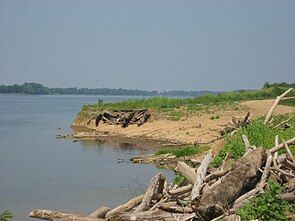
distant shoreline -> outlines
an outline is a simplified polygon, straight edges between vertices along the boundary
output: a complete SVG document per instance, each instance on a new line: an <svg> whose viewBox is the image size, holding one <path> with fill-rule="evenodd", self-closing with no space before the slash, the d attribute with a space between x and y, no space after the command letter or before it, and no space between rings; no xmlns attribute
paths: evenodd
<svg viewBox="0 0 295 221"><path fill-rule="evenodd" d="M174 97L172 96L192 97L199 96L205 94L215 94L221 92L205 90L207 91L189 91L177 90L165 91L161 92L154 90L150 91L146 90L130 89L115 88L117 89L107 88L79 88L75 87L63 88L50 88L38 83L30 82L32 83L25 83L20 85L16 84L10 85L0 85L0 94L18 94L41 95L92 95L115 96L167 96Z"/></svg>

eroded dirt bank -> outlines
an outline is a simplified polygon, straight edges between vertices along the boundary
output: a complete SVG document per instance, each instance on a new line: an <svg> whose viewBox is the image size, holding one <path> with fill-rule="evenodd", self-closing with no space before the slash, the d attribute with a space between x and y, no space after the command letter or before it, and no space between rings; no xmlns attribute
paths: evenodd
<svg viewBox="0 0 295 221"><path fill-rule="evenodd" d="M170 120L160 114L152 114L151 119L147 122L139 127L136 125L131 125L126 128L123 128L118 125L100 124L97 128L94 121L87 124L88 119L83 119L83 120L76 118L72 124L73 128L79 128L79 131L84 130L94 130L98 134L104 137L121 140L126 139L126 142L133 139L137 142L143 141L145 144L147 139L162 145L171 145L175 144L179 145L188 144L205 144L217 148L223 144L219 131L234 117L243 117L248 112L250 112L250 118L254 119L258 117L266 115L274 100L255 100L253 101L249 101L241 102L234 106L229 106L225 108L215 107L197 112L192 116L188 117L184 117L176 121ZM295 107L279 105L278 106L275 111L275 115L283 114L295 111Z"/></svg>

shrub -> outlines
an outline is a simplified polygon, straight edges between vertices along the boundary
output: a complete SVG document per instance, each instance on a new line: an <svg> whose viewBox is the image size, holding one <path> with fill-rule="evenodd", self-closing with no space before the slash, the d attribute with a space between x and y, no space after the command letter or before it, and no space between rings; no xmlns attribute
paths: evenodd
<svg viewBox="0 0 295 221"><path fill-rule="evenodd" d="M0 216L0 221L7 221L13 218L13 216L11 212L9 211L4 211Z"/></svg>
<svg viewBox="0 0 295 221"><path fill-rule="evenodd" d="M252 199L247 203L240 209L238 211L238 215L240 215L243 220L250 220L273 221L287 221L286 212L288 212L294 208L294 204L290 204L286 201L281 198L277 195L283 192L283 187L277 183L273 182L269 182L269 189L263 194Z"/></svg>

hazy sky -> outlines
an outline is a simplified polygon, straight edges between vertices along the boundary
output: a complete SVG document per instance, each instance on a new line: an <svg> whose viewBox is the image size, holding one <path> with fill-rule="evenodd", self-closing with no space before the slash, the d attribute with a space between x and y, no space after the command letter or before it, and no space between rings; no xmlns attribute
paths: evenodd
<svg viewBox="0 0 295 221"><path fill-rule="evenodd" d="M165 1L157 0L121 0L117 1L83 0L0 0L0 84L21 83L35 81L51 87L93 87L128 88L164 90L178 89L185 90L228 90L244 88L260 88L265 81L295 81L295 1L290 0L240 1L212 0L201 1L169 0Z"/></svg>

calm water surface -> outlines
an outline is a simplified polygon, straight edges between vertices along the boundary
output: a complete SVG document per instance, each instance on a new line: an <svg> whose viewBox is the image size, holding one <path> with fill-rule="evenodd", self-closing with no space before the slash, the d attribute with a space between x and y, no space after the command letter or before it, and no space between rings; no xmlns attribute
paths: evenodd
<svg viewBox="0 0 295 221"><path fill-rule="evenodd" d="M124 150L115 144L100 144L92 142L80 142L74 143L69 140L55 140L55 134L65 134L71 132L69 126L78 112L84 104L96 103L99 98L110 102L126 99L126 97L69 96L40 96L0 95L0 211L9 210L14 213L14 220L33 220L27 217L31 209L40 208L76 212L86 214L101 206L114 206L127 200L135 195L143 192L150 179L160 170L170 178L173 172L158 169L152 165L142 165L127 163L117 163L117 158L129 158L135 155L142 154L143 150L125 147Z"/></svg>

